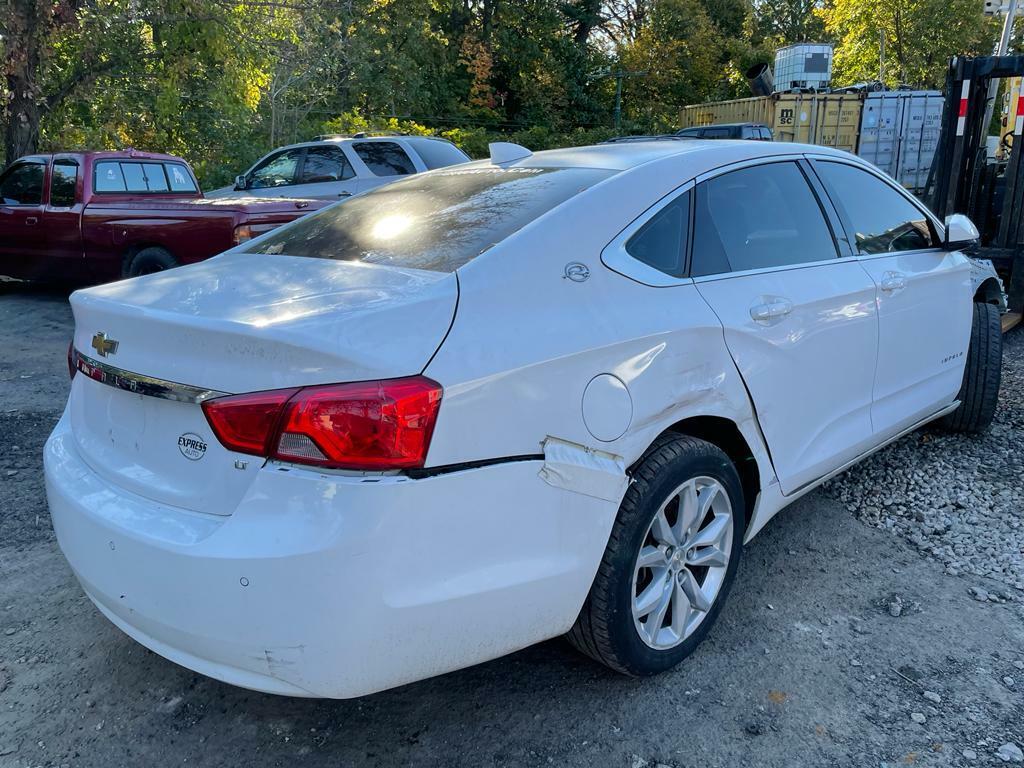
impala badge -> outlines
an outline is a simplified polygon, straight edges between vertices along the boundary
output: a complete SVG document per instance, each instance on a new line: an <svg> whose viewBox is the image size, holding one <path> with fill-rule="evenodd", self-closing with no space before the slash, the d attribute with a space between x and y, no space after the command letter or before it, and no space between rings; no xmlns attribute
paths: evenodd
<svg viewBox="0 0 1024 768"><path fill-rule="evenodd" d="M107 338L105 332L98 332L92 338L91 345L100 357L105 357L116 353L119 343L117 340Z"/></svg>

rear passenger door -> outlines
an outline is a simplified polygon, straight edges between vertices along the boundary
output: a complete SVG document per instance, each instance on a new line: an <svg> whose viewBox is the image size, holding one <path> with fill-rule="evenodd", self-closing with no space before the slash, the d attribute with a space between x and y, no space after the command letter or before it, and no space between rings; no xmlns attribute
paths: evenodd
<svg viewBox="0 0 1024 768"><path fill-rule="evenodd" d="M968 259L961 253L943 251L937 227L921 205L898 186L866 168L836 160L815 159L812 164L825 185L857 251L857 260L876 285L879 324L879 356L874 386L872 414L874 428L880 439L889 438L954 401L960 388L972 322L971 268Z"/></svg>
<svg viewBox="0 0 1024 768"><path fill-rule="evenodd" d="M299 172L296 186L289 188L289 194L295 197L331 200L342 199L359 193L362 189L361 182L357 177L350 161L340 146L313 146L307 148L305 156Z"/></svg>
<svg viewBox="0 0 1024 768"><path fill-rule="evenodd" d="M847 243L833 234L838 229L835 214L805 163L795 159L757 163L700 178L696 187L690 272L699 291L723 324L725 341L750 394L784 494L790 494L864 452L873 442L870 413L878 331L874 284L854 258L850 257Z"/></svg>

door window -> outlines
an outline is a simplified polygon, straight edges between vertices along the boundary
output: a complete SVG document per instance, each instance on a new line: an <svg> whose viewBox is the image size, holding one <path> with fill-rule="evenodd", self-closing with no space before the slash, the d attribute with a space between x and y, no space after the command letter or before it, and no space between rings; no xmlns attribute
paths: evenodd
<svg viewBox="0 0 1024 768"><path fill-rule="evenodd" d="M302 171L301 183L325 183L346 180L352 178L355 174L343 151L337 147L326 146L308 148Z"/></svg>
<svg viewBox="0 0 1024 768"><path fill-rule="evenodd" d="M30 162L15 166L0 179L0 196L3 200L3 204L11 206L26 205L40 205L42 201L45 170L45 164Z"/></svg>
<svg viewBox="0 0 1024 768"><path fill-rule="evenodd" d="M730 138L731 129L727 128L711 128L703 130L702 134L702 138L709 139L726 139Z"/></svg>
<svg viewBox="0 0 1024 768"><path fill-rule="evenodd" d="M780 162L745 168L712 178L697 187L691 277L701 276L814 262L837 257L836 246L817 199L798 165L792 162Z"/></svg>
<svg viewBox="0 0 1024 768"><path fill-rule="evenodd" d="M857 247L861 253L870 254L926 249L938 246L939 241L926 215L906 197L891 186L867 171L844 163L815 160L815 168L825 184L829 195L855 236Z"/></svg>
<svg viewBox="0 0 1024 768"><path fill-rule="evenodd" d="M50 206L59 208L70 207L76 203L76 195L78 168L78 164L69 160L56 160L53 165L51 181L50 198Z"/></svg>
<svg viewBox="0 0 1024 768"><path fill-rule="evenodd" d="M304 150L303 148L297 148L274 155L264 161L253 170L249 177L247 188L252 189L270 188L290 185L294 184L299 161Z"/></svg>
<svg viewBox="0 0 1024 768"><path fill-rule="evenodd" d="M415 166L407 154L399 144L392 142L376 141L374 142L358 142L353 144L353 148L359 157L376 176L387 176L411 174L415 173Z"/></svg>
<svg viewBox="0 0 1024 768"><path fill-rule="evenodd" d="M634 258L662 272L677 277L683 276L684 270L684 260L689 224L691 192L685 192L660 210L637 232L626 243L625 250Z"/></svg>

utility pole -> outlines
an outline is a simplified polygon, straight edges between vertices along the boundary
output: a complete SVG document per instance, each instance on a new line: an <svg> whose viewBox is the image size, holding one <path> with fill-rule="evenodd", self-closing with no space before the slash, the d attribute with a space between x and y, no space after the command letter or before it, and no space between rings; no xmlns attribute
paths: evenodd
<svg viewBox="0 0 1024 768"><path fill-rule="evenodd" d="M614 116L614 123L617 134L621 128L621 110L622 88L622 82L625 77L636 76L644 76L648 74L648 71L627 71L620 69L613 73L616 80L616 86Z"/></svg>
<svg viewBox="0 0 1024 768"><path fill-rule="evenodd" d="M996 56L1003 56L1007 54L1013 31L1015 19L1018 8L1018 0L1008 0L1001 37L996 52ZM987 137L993 114L1000 83L1000 79L992 78L989 83L983 127L983 135Z"/></svg>

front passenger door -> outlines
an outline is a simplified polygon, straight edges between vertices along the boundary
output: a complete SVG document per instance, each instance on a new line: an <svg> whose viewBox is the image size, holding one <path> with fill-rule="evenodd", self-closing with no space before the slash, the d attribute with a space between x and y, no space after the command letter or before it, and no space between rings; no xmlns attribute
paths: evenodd
<svg viewBox="0 0 1024 768"><path fill-rule="evenodd" d="M825 207L797 160L755 164L708 178L697 184L690 272L699 291L721 321L726 344L750 394L783 494L790 494L866 451L872 442L870 411L878 329L874 303L874 284L854 258L842 257L831 224L835 213Z"/></svg>
<svg viewBox="0 0 1024 768"><path fill-rule="evenodd" d="M832 198L858 253L857 259L876 285L879 325L879 355L874 387L872 414L874 428L880 440L893 436L954 401L961 385L972 322L971 264L962 253L943 251L937 229L924 210L905 191L865 168L836 160L816 159L813 164Z"/></svg>

